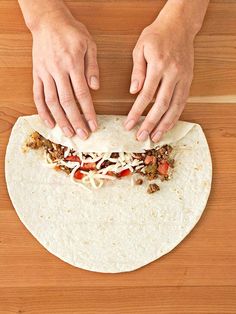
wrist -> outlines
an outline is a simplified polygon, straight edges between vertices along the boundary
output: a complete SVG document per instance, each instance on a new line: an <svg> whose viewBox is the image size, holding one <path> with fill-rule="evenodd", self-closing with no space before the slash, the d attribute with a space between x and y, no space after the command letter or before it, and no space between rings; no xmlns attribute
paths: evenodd
<svg viewBox="0 0 236 314"><path fill-rule="evenodd" d="M168 0L166 4L162 10L154 23L158 22L158 24L167 22L168 24L172 23L174 29L178 28L180 30L184 33L190 38L194 39L197 34L200 30L202 26L204 18L209 2L209 0Z"/></svg>
<svg viewBox="0 0 236 314"><path fill-rule="evenodd" d="M73 19L74 19L71 14L69 14L63 10L62 9L59 9L48 12L44 12L39 16L30 18L26 23L27 26L31 32L32 33L34 33L38 31L43 28L51 27L58 28L56 27L61 27L62 25L67 23Z"/></svg>
<svg viewBox="0 0 236 314"><path fill-rule="evenodd" d="M176 10L176 15L178 16L180 24L183 27L190 33L195 37L200 30L202 26L203 22L202 12L203 8L202 9L201 4L197 9L195 6L194 1L196 4L196 0L195 0L191 3L187 0L169 0L170 1L169 3L172 8ZM200 0L200 2L204 2L205 3L209 1L207 0ZM204 16L205 14L205 10L204 10Z"/></svg>
<svg viewBox="0 0 236 314"><path fill-rule="evenodd" d="M68 8L66 7L65 3L61 0L18 0L20 6L27 26L31 32L34 32L46 24L57 24L65 22L70 19L74 19Z"/></svg>
<svg viewBox="0 0 236 314"><path fill-rule="evenodd" d="M147 32L149 33L151 31L152 33L161 34L165 34L167 33L171 35L169 36L175 36L175 34L178 34L178 38L183 40L187 43L193 43L194 39L195 39L196 33L195 31L188 27L187 23L184 22L186 21L179 21L179 19L171 17L172 16L161 15L161 17L159 13L159 15L155 21L145 29L144 28L144 33Z"/></svg>

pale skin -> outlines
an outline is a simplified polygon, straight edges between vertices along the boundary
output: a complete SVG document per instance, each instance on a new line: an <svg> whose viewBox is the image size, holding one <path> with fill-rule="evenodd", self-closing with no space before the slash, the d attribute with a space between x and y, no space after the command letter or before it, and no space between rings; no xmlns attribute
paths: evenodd
<svg viewBox="0 0 236 314"><path fill-rule="evenodd" d="M57 122L66 136L71 137L76 134L84 140L98 128L94 107L89 89L97 90L99 86L99 69L97 59L97 50L96 45L85 26L74 18L62 0L19 0L26 24L32 33L33 41L33 89L34 99L39 115L49 127L53 128ZM154 101L144 121L137 132L137 140L144 141L150 136L154 142L158 142L165 132L171 129L178 120L186 104L193 76L194 58L194 38L201 28L209 0L168 0L166 4L154 22L145 28L141 34L133 51L133 69L131 78L130 93L138 95L127 117L124 126L127 130L131 130L137 123L147 106Z"/></svg>

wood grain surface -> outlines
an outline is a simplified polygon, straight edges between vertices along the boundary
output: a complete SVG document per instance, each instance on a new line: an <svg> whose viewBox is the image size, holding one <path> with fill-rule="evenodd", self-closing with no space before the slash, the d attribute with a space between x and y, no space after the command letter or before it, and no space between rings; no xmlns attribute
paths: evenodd
<svg viewBox="0 0 236 314"><path fill-rule="evenodd" d="M35 113L32 97L31 58L31 37L26 28L16 0L0 1L0 314L7 313L59 314L68 313L103 314L118 313L124 314L137 313L184 313L202 313L211 314L236 313L236 170L235 166L236 146L236 129L235 125L236 107L234 103L236 96L236 0L213 0L210 5L203 28L196 40L195 69L195 76L191 91L191 98L181 119L199 123L203 126L211 149L213 161L213 184L209 202L201 220L193 231L177 248L167 255L143 268L134 272L121 274L99 274L78 269L68 265L46 251L29 233L19 220L9 199L6 188L4 176L4 161L5 151L11 129L18 116ZM97 113L127 113L134 99L128 93L131 68L131 51L142 28L152 21L166 1L154 0L137 0L117 1L111 0L91 1L67 1L72 13L87 25L98 44L102 83L101 91L93 94Z"/></svg>

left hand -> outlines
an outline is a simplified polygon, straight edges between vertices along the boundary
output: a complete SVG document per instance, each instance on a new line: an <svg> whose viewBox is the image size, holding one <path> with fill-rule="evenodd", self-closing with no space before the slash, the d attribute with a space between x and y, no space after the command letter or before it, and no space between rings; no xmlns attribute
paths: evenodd
<svg viewBox="0 0 236 314"><path fill-rule="evenodd" d="M133 128L146 108L152 100L157 91L157 95L155 101L140 128L137 134L137 139L143 141L147 139L149 134L154 142L158 142L164 133L172 128L178 120L185 106L193 76L194 56L194 52L193 43L194 37L186 27L177 21L167 17L161 19L157 18L157 20L143 31L133 51L133 68L130 91L133 94L139 93L129 113L124 127L128 130Z"/></svg>

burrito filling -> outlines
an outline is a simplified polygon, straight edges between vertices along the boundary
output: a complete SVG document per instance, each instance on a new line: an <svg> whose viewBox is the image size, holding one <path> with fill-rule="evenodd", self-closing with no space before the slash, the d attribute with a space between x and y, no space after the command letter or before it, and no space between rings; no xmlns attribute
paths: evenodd
<svg viewBox="0 0 236 314"><path fill-rule="evenodd" d="M174 169L174 160L171 156L173 149L170 145L166 145L152 149L146 150L142 153L128 153L124 152L102 153L85 153L77 152L70 148L52 142L41 135L37 132L35 132L30 135L25 144L24 149L28 150L31 149L43 149L46 163L51 167L58 171L63 171L68 175L74 183L77 183L86 188L90 186L96 189L101 187L106 180L111 180L120 179L127 176L131 176L131 185L142 185L145 179L151 181L159 178L162 181L170 179L171 169ZM155 183L150 183L147 190L148 193L153 193L159 190L161 188Z"/></svg>

